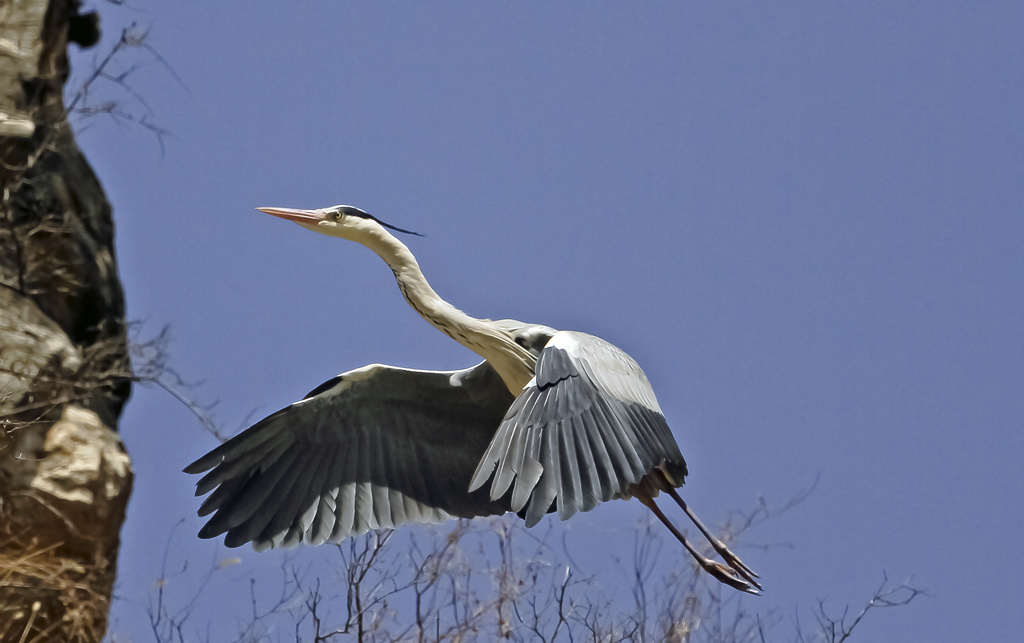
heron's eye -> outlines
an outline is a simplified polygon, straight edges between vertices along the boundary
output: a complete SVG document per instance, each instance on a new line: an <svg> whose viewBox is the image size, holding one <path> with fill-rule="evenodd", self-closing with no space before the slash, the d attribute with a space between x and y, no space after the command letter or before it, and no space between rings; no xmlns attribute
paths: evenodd
<svg viewBox="0 0 1024 643"><path fill-rule="evenodd" d="M331 220L332 220L336 222L341 222L344 216L344 213L340 211L334 211L330 216Z"/></svg>

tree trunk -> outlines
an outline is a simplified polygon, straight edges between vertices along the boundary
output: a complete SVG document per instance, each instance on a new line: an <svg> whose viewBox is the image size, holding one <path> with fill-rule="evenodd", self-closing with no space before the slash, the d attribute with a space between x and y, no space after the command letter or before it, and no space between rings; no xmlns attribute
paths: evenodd
<svg viewBox="0 0 1024 643"><path fill-rule="evenodd" d="M0 0L0 181L3 191L0 207L0 642L59 641L100 641L104 634L115 573L120 531L133 477L129 458L116 431L118 418L130 392L131 379L123 300L114 253L111 208L94 173L78 149L64 115L63 85L68 75L68 36L87 47L96 41L95 20L78 14L78 0Z"/></svg>

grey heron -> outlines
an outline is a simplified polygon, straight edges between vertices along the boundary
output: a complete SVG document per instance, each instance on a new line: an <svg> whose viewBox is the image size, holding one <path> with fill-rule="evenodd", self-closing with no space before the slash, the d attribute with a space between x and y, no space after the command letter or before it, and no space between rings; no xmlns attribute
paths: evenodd
<svg viewBox="0 0 1024 643"><path fill-rule="evenodd" d="M203 539L225 535L225 544L232 548L251 541L256 549L337 541L373 529L516 512L531 527L549 512L564 520L612 499L638 498L665 524L704 570L721 582L756 595L761 588L754 573L700 522L676 491L687 475L687 467L644 372L631 357L606 341L590 335L511 320L474 319L438 296L428 283L411 251L388 230L407 233L349 205L321 209L257 208L321 234L351 240L368 247L389 265L406 300L427 322L485 359L475 367L452 371L422 371L375 364L343 373L313 389L305 398L267 417L184 468L188 474L208 473L197 482L196 496L210 493L199 510L200 517L216 512L198 533ZM702 555L667 518L653 499L665 491L687 514L726 564L722 565Z"/></svg>

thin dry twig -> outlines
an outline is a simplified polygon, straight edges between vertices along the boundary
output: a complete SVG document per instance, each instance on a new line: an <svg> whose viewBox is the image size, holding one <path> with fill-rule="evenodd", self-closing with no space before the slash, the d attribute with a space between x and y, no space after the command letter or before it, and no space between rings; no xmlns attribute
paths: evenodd
<svg viewBox="0 0 1024 643"><path fill-rule="evenodd" d="M148 130L156 136L162 155L165 151L165 138L171 135L170 131L156 124L151 119L155 113L143 96L135 90L130 81L132 76L151 62L155 62L164 68L187 93L187 87L171 66L149 42L149 31L133 23L123 29L119 38L102 59L95 60L91 74L84 79L78 89L69 93L66 109L69 116L74 116L83 121L98 115L108 115L116 122L128 122ZM101 93L101 80L103 86L115 86L143 109L141 113L132 110L119 99L102 99L89 103L95 93ZM119 70L113 70L123 60L129 51L143 51L148 58L136 59ZM84 131L88 126L81 126L79 131Z"/></svg>
<svg viewBox="0 0 1024 643"><path fill-rule="evenodd" d="M847 624L847 619L849 615L849 605L844 609L841 615L834 617L828 615L823 600L819 602L815 616L820 629L820 637L827 643L843 643L849 639L857 626L871 610L878 608L898 607L908 605L919 596L927 594L924 590L911 586L910 579L892 588L888 588L889 582L888 576L883 571L883 580L871 598L854 619Z"/></svg>

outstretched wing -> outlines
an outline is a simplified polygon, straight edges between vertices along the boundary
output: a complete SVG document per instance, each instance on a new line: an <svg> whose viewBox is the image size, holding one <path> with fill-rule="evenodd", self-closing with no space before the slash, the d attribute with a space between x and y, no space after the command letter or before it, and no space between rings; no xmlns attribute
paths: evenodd
<svg viewBox="0 0 1024 643"><path fill-rule="evenodd" d="M226 533L225 544L231 548L252 541L256 549L293 545L304 540L309 543L335 542L371 529L395 527L413 522L440 522L452 516L467 517L500 514L509 509L509 501L492 501L486 492L469 493L467 483L514 398L492 367L486 362L469 369L441 372L412 370L374 364L338 376L316 388L306 398L276 412L184 468L187 474L212 470L197 483L196 496L213 491L200 508L200 517L217 511L198 534L207 539Z"/></svg>
<svg viewBox="0 0 1024 643"><path fill-rule="evenodd" d="M614 346L594 336L564 330L553 335L539 355L534 378L512 404L478 466L470 486L471 492L480 488L493 475L490 498L503 498L514 481L510 509L520 513L524 508L527 527L537 523L555 502L562 521L581 511L588 511L601 502L627 494L629 487L659 467L676 487L683 483L687 466L662 414L646 376L634 360Z"/></svg>

